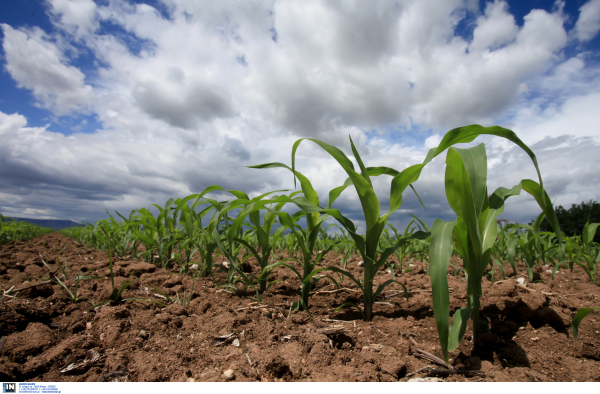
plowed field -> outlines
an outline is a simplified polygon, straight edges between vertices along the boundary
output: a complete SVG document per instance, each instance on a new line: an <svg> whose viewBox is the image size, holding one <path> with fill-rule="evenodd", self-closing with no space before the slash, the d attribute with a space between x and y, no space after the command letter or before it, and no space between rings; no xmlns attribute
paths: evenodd
<svg viewBox="0 0 600 394"><path fill-rule="evenodd" d="M84 300L74 303L65 298L66 291L56 283L46 283L45 278L58 273L57 257L68 264L68 284L72 290L78 273L108 277L108 254L80 245L57 232L29 241L0 246L0 286L22 290L15 297L5 296L0 302L0 380L5 381L311 381L407 381L413 378L435 377L449 381L600 381L600 313L594 311L581 323L578 341L572 340L571 319L579 308L600 305L600 285L591 284L583 272L561 270L553 281L546 267L539 270L541 282L528 284L527 290L516 286L516 277L509 266L504 267L510 278L494 284L485 278L482 311L491 328L473 344L469 328L459 347L451 356L451 363L456 369L474 371L470 373L440 375L423 367L444 368L420 357L423 351L442 358L432 309L431 286L424 262L413 262L412 271L396 276L411 292L407 301L399 285L390 286L375 307L375 319L364 323L358 310L333 311L344 302L359 302L360 294L347 278L337 290L328 280L322 280L310 299L311 315L306 312L289 312L290 303L299 299L299 283L292 271L281 268L272 277L281 280L264 293L262 301L224 291L225 273L216 273L216 279L201 278L195 282L193 295L188 307L175 303L167 306L146 302L131 302L89 310L93 303L109 298L111 289L110 279L81 280L79 291ZM150 285L154 285L171 297L189 295L192 279L179 275L177 267L167 270L126 257L115 259L115 281L118 286L131 274L138 278L124 294L124 298L141 298L164 302ZM448 275L451 294L451 311L466 304L464 278ZM360 277L362 269L355 263L348 266L356 277ZM390 278L385 269L378 273L376 284ZM324 265L340 264L335 255L328 255ZM247 270L257 270L258 264L251 260Z"/></svg>

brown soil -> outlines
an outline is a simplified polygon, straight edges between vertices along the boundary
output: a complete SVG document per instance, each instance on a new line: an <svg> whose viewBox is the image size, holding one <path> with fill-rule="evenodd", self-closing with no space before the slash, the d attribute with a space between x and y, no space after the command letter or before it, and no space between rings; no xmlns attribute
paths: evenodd
<svg viewBox="0 0 600 394"><path fill-rule="evenodd" d="M299 282L289 269L277 270L272 276L281 280L264 293L262 302L229 293L218 282L225 283L224 274L216 274L217 283L208 277L197 280L189 307L174 304L164 307L155 303L129 302L88 311L92 304L89 299L73 303L64 297L66 291L55 283L39 284L58 268L56 257L67 261L69 277L73 278L80 271L86 275L108 276L108 254L78 244L57 232L29 241L0 246L0 287L22 289L15 298L5 297L0 303L0 380L5 381L309 381L405 381L417 377L435 376L428 370L410 374L429 365L442 369L419 356L418 349L442 357L433 316L429 277L425 274L426 263L415 262L411 272L396 277L411 290L408 302L396 283L386 290L384 299L375 306L375 317L372 322L362 322L359 312L347 309L334 313L336 307L346 302L358 302L360 295L346 278L338 292L326 279L320 282L310 300L311 312L289 312L290 303L299 299ZM462 374L440 377L447 381L600 381L600 315L594 311L581 323L578 341L573 341L570 324L577 309L600 305L600 287L590 283L584 273L561 271L553 281L549 273L539 272L544 283L528 284L529 291L516 287L516 277L494 284L484 279L483 316L489 320L491 329L473 344L470 327L458 349L451 354L451 364L458 369L480 371L475 377ZM118 286L132 273L139 278L123 296L160 300L150 283L172 297L191 287L191 278L179 276L176 269L166 270L129 258L117 258L115 262L115 281ZM81 281L80 294L97 302L110 297L110 279ZM464 278L448 275L452 310L466 305ZM363 271L355 262L347 267L359 278ZM377 276L377 284L390 278L383 269ZM339 260L331 256L324 263L339 265ZM42 258L49 264L51 271L42 263ZM66 283L73 289L72 279ZM70 364L72 369L61 373Z"/></svg>

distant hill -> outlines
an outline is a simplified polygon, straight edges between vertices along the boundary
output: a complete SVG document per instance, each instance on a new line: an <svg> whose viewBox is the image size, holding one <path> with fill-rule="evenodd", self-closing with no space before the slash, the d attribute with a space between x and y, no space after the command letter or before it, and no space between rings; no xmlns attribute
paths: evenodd
<svg viewBox="0 0 600 394"><path fill-rule="evenodd" d="M83 224L77 223L71 220L66 220L44 219L19 218L11 218L5 217L5 220L12 219L19 221L27 222L43 227L48 228L52 228L56 230L60 230L65 228L74 227L84 226Z"/></svg>

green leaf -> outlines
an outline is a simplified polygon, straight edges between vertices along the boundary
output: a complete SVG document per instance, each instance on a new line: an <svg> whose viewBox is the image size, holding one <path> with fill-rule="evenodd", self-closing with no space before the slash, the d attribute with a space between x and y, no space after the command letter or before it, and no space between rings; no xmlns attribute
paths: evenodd
<svg viewBox="0 0 600 394"><path fill-rule="evenodd" d="M411 240L423 240L428 238L432 234L422 231L418 231L413 234L409 236L405 236L398 240L395 245L387 248L382 252L379 259L374 268L375 272L377 272L394 252L396 250L404 245Z"/></svg>
<svg viewBox="0 0 600 394"><path fill-rule="evenodd" d="M449 152L453 150L460 155L466 172L468 176L472 194L476 217L479 217L483 209L484 200L488 196L486 195L487 183L487 156L485 146L483 143L471 148L465 149L451 148Z"/></svg>
<svg viewBox="0 0 600 394"><path fill-rule="evenodd" d="M457 348L460 342L463 337L466 330L467 324L472 312L471 308L462 307L455 312L449 334L448 343L448 351L451 352Z"/></svg>
<svg viewBox="0 0 600 394"><path fill-rule="evenodd" d="M415 219L412 220L416 220L422 225L425 230L425 231L430 233L431 231L430 227L422 220L416 216L412 214L409 215ZM407 229L404 231L408 230L408 226Z"/></svg>
<svg viewBox="0 0 600 394"><path fill-rule="evenodd" d="M511 196L519 195L521 190L521 184L518 184L511 189L507 189L503 187L498 188L490 197L488 207L482 214L479 220L480 222L482 238L482 249L484 252L492 248L496 240L498 231L497 218L504 210L504 203L507 198Z"/></svg>
<svg viewBox="0 0 600 394"><path fill-rule="evenodd" d="M397 282L393 279L391 279L378 286L374 294L373 295L373 299L376 299L382 292L385 288L387 286L392 283L396 283L400 285L403 289L404 291L404 295L407 301L409 300L409 294L408 290L405 285L399 282Z"/></svg>
<svg viewBox="0 0 600 394"><path fill-rule="evenodd" d="M589 218L584 227L582 235L582 240L585 248L588 249L590 248L595 236L595 234L600 223L597 223L589 224Z"/></svg>
<svg viewBox="0 0 600 394"><path fill-rule="evenodd" d="M503 279L506 279L506 276L503 267L502 260L501 262L498 258L494 257L493 260L493 262L496 266L500 272L501 275ZM492 268L493 270L493 267Z"/></svg>
<svg viewBox="0 0 600 394"><path fill-rule="evenodd" d="M557 236L559 246L562 242L562 235L560 231L560 226L556 214L549 196L543 189L542 185L532 180L526 179L521 181L523 190L525 191L534 197L545 214L547 219Z"/></svg>
<svg viewBox="0 0 600 394"><path fill-rule="evenodd" d="M590 308L582 308L577 312L572 321L572 325L573 335L574 340L577 340L578 334L578 329L581 322L592 310L600 310L600 307L594 307Z"/></svg>
<svg viewBox="0 0 600 394"><path fill-rule="evenodd" d="M432 286L432 293L434 314L442 351L445 360L448 364L449 316L449 291L447 279L447 270L452 252L453 246L452 232L456 225L457 221L445 222L439 219L435 219L432 229L431 243L429 250L429 255L430 275Z"/></svg>
<svg viewBox="0 0 600 394"><path fill-rule="evenodd" d="M275 162L273 163L269 163L252 166L248 166L248 168L255 168L259 169L268 168L285 168L291 171L295 176L294 181L297 177L301 184L302 191L307 199L314 205L319 206L319 198L317 193L314 189L309 179L299 172L282 163ZM310 220L309 227L313 228L312 227L314 221L318 220L319 214L310 214Z"/></svg>
<svg viewBox="0 0 600 394"><path fill-rule="evenodd" d="M451 147L448 152L446 161L445 186L447 198L450 206L463 221L467 228L467 236L470 241L466 250L472 250L476 259L481 255L481 238L476 209L469 175L462 160L462 156Z"/></svg>
<svg viewBox="0 0 600 394"><path fill-rule="evenodd" d="M407 168L394 177L391 183L390 192L390 207L387 214L388 216L399 208L402 203L402 194L409 185L417 181L425 164L418 164Z"/></svg>
<svg viewBox="0 0 600 394"><path fill-rule="evenodd" d="M344 308L349 308L349 307L357 309L364 317L364 313L363 311L359 306L355 304L350 302L347 302L337 307L334 311L334 312L338 312L340 310Z"/></svg>
<svg viewBox="0 0 600 394"><path fill-rule="evenodd" d="M342 167L351 179L356 189L364 214L366 223L367 231L377 222L380 212L380 207L378 199L369 181L365 179L362 175L356 172L352 163L344 153L338 148L317 139L307 138L306 139L312 141L318 145L331 155ZM305 139L299 139L295 143L292 150L292 170L295 171L295 154L299 144Z"/></svg>
<svg viewBox="0 0 600 394"><path fill-rule="evenodd" d="M285 259L287 260L277 262L272 264L265 267L261 273L258 278L258 280L261 280L266 275L268 276L271 271L275 268L279 266L283 266L288 268L294 272L296 274L300 281L302 281L302 276L294 266L285 262L286 261L291 261L289 260L297 261L293 259Z"/></svg>
<svg viewBox="0 0 600 394"><path fill-rule="evenodd" d="M478 135L493 135L508 139L524 150L530 157L534 164L541 184L541 175L536 157L529 147L523 143L513 131L497 126L485 127L475 124L456 128L451 130L445 135L437 149L435 148L429 152L428 157L432 156L430 160L441 153L446 149L455 144L460 143L467 143L473 141Z"/></svg>
<svg viewBox="0 0 600 394"><path fill-rule="evenodd" d="M364 290L364 288L360 281L355 278L349 271L346 271L338 267L332 266L327 266L329 267L320 268L312 272L305 280L310 280L311 277L320 272L325 271L327 270L336 272L347 277L355 283L359 289Z"/></svg>
<svg viewBox="0 0 600 394"><path fill-rule="evenodd" d="M388 280L382 284L379 285L376 290L373 294L373 300L375 300L382 292L387 286L393 283L395 283L395 280L394 279L390 279ZM407 293L407 289L405 287L405 294ZM405 286L401 284L403 287Z"/></svg>
<svg viewBox="0 0 600 394"><path fill-rule="evenodd" d="M361 158L356 149L355 145L354 145L351 137L349 137L353 154L358 163L361 170L361 174L366 181L368 182L372 189L372 183L370 179L369 174L366 168L363 163Z"/></svg>

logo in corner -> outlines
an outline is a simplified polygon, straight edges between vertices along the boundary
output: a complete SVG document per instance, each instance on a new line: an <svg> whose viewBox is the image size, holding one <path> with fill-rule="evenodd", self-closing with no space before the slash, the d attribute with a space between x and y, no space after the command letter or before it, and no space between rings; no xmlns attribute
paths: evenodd
<svg viewBox="0 0 600 394"><path fill-rule="evenodd" d="M3 383L3 393L16 393L16 383Z"/></svg>

